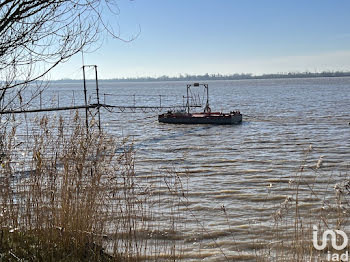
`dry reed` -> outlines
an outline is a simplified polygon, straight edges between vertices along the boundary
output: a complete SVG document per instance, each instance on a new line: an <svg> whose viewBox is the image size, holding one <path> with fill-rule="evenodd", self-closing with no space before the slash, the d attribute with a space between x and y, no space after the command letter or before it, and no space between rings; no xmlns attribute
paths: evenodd
<svg viewBox="0 0 350 262"><path fill-rule="evenodd" d="M134 169L134 153L131 145L126 139L120 142L101 131L91 123L88 133L78 112L67 121L60 117L51 120L46 116L39 118L29 131L25 141L18 136L18 125L14 124L3 129L1 142L0 193L0 261L9 261L130 261L153 260L160 256L173 261L177 258L173 247L174 243L164 239L152 238L151 233L160 230L151 222L153 214L148 199L147 186L139 185ZM174 230L174 225L170 222L170 227Z"/></svg>

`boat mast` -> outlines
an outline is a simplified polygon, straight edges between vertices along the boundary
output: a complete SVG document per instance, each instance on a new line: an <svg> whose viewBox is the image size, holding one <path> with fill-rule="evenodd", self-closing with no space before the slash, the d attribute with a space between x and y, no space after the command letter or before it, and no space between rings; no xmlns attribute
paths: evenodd
<svg viewBox="0 0 350 262"><path fill-rule="evenodd" d="M204 86L206 90L206 96L207 96L206 100L206 104L204 110L205 113L210 113L211 110L209 106L209 91L208 84L194 83L193 86L195 87ZM189 115L190 111L189 93L189 92L192 85L191 84L187 84L187 103L186 101L187 112Z"/></svg>
<svg viewBox="0 0 350 262"><path fill-rule="evenodd" d="M206 108L209 108L209 93L208 84L204 84L205 88L206 88L207 94Z"/></svg>
<svg viewBox="0 0 350 262"><path fill-rule="evenodd" d="M206 105L204 109L205 114L206 113L210 113L211 110L209 104L209 93L208 84L203 84L207 92L207 96Z"/></svg>
<svg viewBox="0 0 350 262"><path fill-rule="evenodd" d="M189 90L191 86L191 84L188 84L187 87L187 102L186 104L187 110L188 115L190 112L189 97Z"/></svg>

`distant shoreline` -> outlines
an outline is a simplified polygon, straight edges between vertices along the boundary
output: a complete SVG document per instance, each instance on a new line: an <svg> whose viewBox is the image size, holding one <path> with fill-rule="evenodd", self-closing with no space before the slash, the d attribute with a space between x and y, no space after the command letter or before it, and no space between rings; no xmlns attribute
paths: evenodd
<svg viewBox="0 0 350 262"><path fill-rule="evenodd" d="M200 81L223 80L251 80L258 79L256 80L271 79L286 79L309 78L336 77L350 77L350 72L340 72L327 72L313 73L309 72L297 73L289 73L267 74L260 75L246 74L235 74L227 75L215 74L193 75L181 75L174 77L165 76L155 77L144 77L126 78L100 79L100 81L115 82L152 82L175 81ZM52 80L52 82L80 81L83 79L70 79L66 78L68 79ZM91 79L86 81L92 81Z"/></svg>

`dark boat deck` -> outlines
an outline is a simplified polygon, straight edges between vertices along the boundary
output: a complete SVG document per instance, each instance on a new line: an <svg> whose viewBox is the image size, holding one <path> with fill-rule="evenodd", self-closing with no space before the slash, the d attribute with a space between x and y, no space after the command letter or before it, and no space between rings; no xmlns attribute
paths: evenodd
<svg viewBox="0 0 350 262"><path fill-rule="evenodd" d="M170 113L159 115L158 119L160 123L181 124L208 124L223 125L227 125L238 124L242 122L242 115L238 112L228 114L216 113L198 113L190 114L186 113L182 114Z"/></svg>

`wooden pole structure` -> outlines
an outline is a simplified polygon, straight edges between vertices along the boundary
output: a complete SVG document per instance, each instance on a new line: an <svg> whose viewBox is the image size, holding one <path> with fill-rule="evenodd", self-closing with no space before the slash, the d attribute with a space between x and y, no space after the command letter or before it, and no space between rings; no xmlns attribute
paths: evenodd
<svg viewBox="0 0 350 262"><path fill-rule="evenodd" d="M84 93L85 107L86 125L87 135L89 132L89 126L88 115L87 98L87 89L86 84L85 71L85 67L84 64L82 68L83 70L83 79L84 89Z"/></svg>
<svg viewBox="0 0 350 262"><path fill-rule="evenodd" d="M98 125L100 131L101 129L101 125L100 110L100 106L99 93L98 78L97 69L97 65L94 66L95 70L95 74L96 88L97 103L98 119Z"/></svg>

